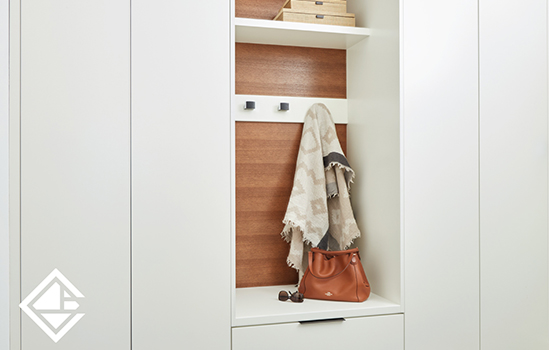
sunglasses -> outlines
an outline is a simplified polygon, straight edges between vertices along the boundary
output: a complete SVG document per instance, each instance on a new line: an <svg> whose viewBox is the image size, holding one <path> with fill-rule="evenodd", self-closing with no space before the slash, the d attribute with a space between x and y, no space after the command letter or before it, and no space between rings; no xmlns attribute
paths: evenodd
<svg viewBox="0 0 549 350"><path fill-rule="evenodd" d="M284 291L280 291L278 297L279 300L282 301L287 301L289 298L292 302L296 302L300 303L304 301L304 297L302 293L297 292L293 293Z"/></svg>

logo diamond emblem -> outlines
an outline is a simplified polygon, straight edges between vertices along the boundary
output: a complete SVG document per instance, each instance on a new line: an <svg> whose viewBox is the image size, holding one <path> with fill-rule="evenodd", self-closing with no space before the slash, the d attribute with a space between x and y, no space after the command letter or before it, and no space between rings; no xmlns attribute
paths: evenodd
<svg viewBox="0 0 549 350"><path fill-rule="evenodd" d="M80 305L76 300L85 296L58 270L54 269L19 305L22 310L56 343L86 314L77 312Z"/></svg>

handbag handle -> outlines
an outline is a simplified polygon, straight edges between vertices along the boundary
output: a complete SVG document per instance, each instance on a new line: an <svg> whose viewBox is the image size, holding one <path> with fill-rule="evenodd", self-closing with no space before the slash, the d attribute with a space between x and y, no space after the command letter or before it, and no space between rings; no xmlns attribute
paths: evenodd
<svg viewBox="0 0 549 350"><path fill-rule="evenodd" d="M327 255L334 255L332 256L338 255L342 255L346 254L355 253L358 257L360 261L361 259L360 253L358 248L353 248L351 249L350 249L342 251L329 251L329 254ZM323 252L324 250L327 254L328 252L327 250L316 247L312 247L311 250L313 252L317 252L323 254Z"/></svg>
<svg viewBox="0 0 549 350"><path fill-rule="evenodd" d="M352 261L353 256L359 252L352 252L354 249L344 253L342 252L336 252L340 254L333 254L331 255L336 255L349 254L349 257L347 262L345 266L341 271L334 275L327 277L323 277L315 275L312 268L313 264L313 255L315 250L319 253L319 249L312 248L308 255L309 271L315 278L322 279L330 279L335 277L339 275L345 271L348 268ZM320 252L320 254L324 254L322 253Z"/></svg>
<svg viewBox="0 0 549 350"><path fill-rule="evenodd" d="M312 247L310 251L322 253L324 252L328 254L326 255L346 255L352 253L354 253L359 254L359 250L358 248L354 248L345 250L335 251L329 251L321 249L317 247Z"/></svg>

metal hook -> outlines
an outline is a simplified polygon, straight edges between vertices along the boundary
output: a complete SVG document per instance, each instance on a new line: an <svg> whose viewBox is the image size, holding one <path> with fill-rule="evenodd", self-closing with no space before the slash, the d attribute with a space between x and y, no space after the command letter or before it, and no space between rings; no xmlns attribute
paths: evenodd
<svg viewBox="0 0 549 350"><path fill-rule="evenodd" d="M280 111L288 111L289 109L289 103L285 102L281 102L278 109Z"/></svg>
<svg viewBox="0 0 549 350"><path fill-rule="evenodd" d="M246 101L245 104L244 109L246 110L251 109L249 110L254 110L255 108L255 101Z"/></svg>

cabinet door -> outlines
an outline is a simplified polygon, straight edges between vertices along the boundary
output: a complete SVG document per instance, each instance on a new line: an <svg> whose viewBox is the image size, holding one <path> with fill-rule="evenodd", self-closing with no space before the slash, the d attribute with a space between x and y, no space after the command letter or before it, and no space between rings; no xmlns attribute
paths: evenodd
<svg viewBox="0 0 549 350"><path fill-rule="evenodd" d="M8 193L9 183L9 131L9 87L9 21L2 21L0 28L0 135L0 171L0 216L1 220L0 225L0 322L0 348L9 348L9 322L10 306L9 299L10 295L9 290L9 251L10 247L9 240L9 197ZM9 11L8 2L6 1L0 4L0 16L5 19L9 18Z"/></svg>
<svg viewBox="0 0 549 350"><path fill-rule="evenodd" d="M478 176L478 59L477 0L440 1L436 0L404 0L403 13L402 73L403 95L404 220L405 262L405 337L407 350L443 349L448 350L479 349L479 263Z"/></svg>
<svg viewBox="0 0 549 350"><path fill-rule="evenodd" d="M480 0L480 214L481 322L481 346L483 350L502 349L549 349L548 326L548 258L547 223L548 217L547 138L547 0L506 1L496 0ZM510 27L521 29L509 31Z"/></svg>
<svg viewBox="0 0 549 350"><path fill-rule="evenodd" d="M132 148L133 318L133 350L166 349L230 349L230 270L230 187L230 54L229 1L195 1L167 0L157 1L133 0L132 5Z"/></svg>
<svg viewBox="0 0 549 350"><path fill-rule="evenodd" d="M129 27L130 2L126 0L22 0L21 5L21 294L42 324L42 330L28 315L22 314L21 350L71 349L103 349L122 350L130 348L130 75ZM58 336L80 314L85 314L56 344L43 329ZM58 277L49 284L35 289L56 268L67 280ZM33 291L39 292L36 300L25 299Z"/></svg>

